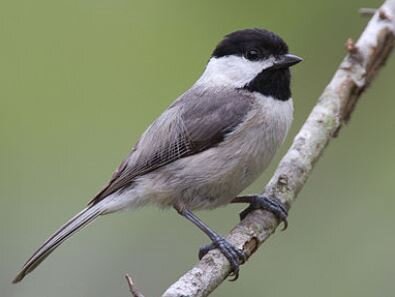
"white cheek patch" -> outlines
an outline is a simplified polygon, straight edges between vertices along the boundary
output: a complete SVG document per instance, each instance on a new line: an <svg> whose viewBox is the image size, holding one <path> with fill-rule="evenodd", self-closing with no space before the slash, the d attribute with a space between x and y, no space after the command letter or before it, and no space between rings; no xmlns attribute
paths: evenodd
<svg viewBox="0 0 395 297"><path fill-rule="evenodd" d="M206 67L204 72L196 84L212 85L226 85L238 88L243 87L252 80L263 70L270 67L274 64L275 57L269 57L268 59L256 61L251 61L243 57L233 55L217 58L211 58Z"/></svg>

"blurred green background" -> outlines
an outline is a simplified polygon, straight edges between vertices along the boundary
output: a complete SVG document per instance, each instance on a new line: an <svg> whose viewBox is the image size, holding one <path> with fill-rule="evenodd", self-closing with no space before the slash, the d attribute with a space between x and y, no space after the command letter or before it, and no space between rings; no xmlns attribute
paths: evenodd
<svg viewBox="0 0 395 297"><path fill-rule="evenodd" d="M279 33L289 44L292 52L306 60L293 69L294 79L295 121L290 136L270 168L247 192L256 192L261 190L344 55L344 43L348 37L357 38L368 20L357 14L359 7L377 7L382 2L373 0L325 1L303 0L272 1L152 1L112 0L56 1L0 0L0 139L0 297L68 296L130 296L123 275L129 272L146 296L157 296L196 262L198 247L208 242L204 235L174 212L149 208L103 217L67 242L20 285L11 285L12 278L23 263L46 237L80 209L99 190L148 124L199 77L214 46L227 33L240 28L264 27ZM351 122L325 152L290 213L290 228L285 232L277 232L242 270L237 283L225 282L212 296L394 296L395 257L394 193L395 163L394 159L395 59L393 56L359 104ZM238 220L239 205L198 214L214 229L225 234Z"/></svg>

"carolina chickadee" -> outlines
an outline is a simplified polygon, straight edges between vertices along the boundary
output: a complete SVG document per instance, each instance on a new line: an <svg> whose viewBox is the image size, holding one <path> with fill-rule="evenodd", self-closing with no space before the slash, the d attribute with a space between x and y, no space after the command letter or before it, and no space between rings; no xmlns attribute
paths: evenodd
<svg viewBox="0 0 395 297"><path fill-rule="evenodd" d="M37 267L48 255L73 234L87 225L100 215L116 212L123 209L140 207L149 204L155 204L161 207L172 207L208 235L213 244L200 250L200 258L212 248L218 248L229 261L232 272L237 279L239 267L245 260L245 254L233 246L203 223L192 211L200 209L211 209L230 203L250 203L249 207L241 213L243 218L250 210L261 208L271 211L286 224L287 210L276 197L264 197L257 195L236 197L239 193L254 181L268 165L278 148L285 139L293 118L293 103L291 97L289 67L303 60L298 57L288 53L288 45L277 35L264 29L245 29L228 34L217 46L213 52L204 72L195 84L175 101L148 127L130 153L113 175L107 186L94 197L85 208L62 226L48 239L42 245L25 264L13 281L18 282Z"/></svg>

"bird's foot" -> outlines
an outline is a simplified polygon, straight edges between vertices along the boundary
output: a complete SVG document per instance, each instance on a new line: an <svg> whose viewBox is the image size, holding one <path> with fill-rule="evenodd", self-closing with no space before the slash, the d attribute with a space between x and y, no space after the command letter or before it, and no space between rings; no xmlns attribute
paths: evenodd
<svg viewBox="0 0 395 297"><path fill-rule="evenodd" d="M233 281L237 280L239 275L239 265L244 264L247 259L246 255L243 251L238 249L231 244L225 239L221 237L217 237L211 244L202 247L199 251L199 259L202 259L210 250L215 249L219 249L221 252L227 259L230 262L231 270L230 276L233 277L229 280Z"/></svg>
<svg viewBox="0 0 395 297"><path fill-rule="evenodd" d="M288 212L287 208L278 198L272 198L266 197L262 195L253 195L248 197L250 205L240 213L240 219L242 220L252 211L258 209L263 209L272 212L276 216L279 221L284 223L283 231L288 227L288 220L287 222Z"/></svg>

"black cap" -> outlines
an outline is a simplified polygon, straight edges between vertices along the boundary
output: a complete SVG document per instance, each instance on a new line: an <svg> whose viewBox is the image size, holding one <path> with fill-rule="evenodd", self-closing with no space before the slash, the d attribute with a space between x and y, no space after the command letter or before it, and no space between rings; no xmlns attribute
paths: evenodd
<svg viewBox="0 0 395 297"><path fill-rule="evenodd" d="M217 58L230 55L245 56L249 59L249 53L252 54L252 58L255 60L263 59L271 56L283 55L288 53L288 47L281 37L274 33L267 30L254 28L256 29L249 29L239 30L226 35L224 39L219 43L211 55Z"/></svg>

